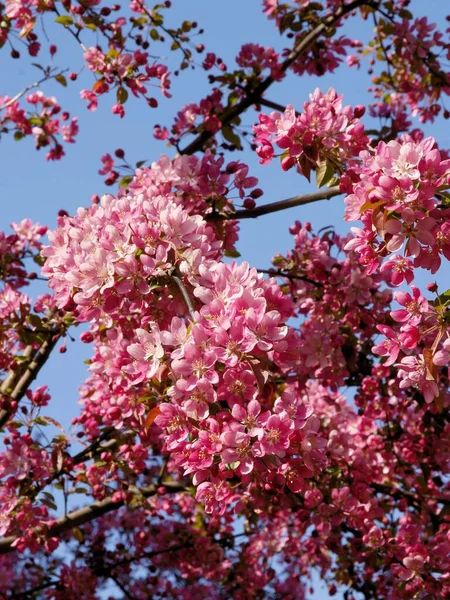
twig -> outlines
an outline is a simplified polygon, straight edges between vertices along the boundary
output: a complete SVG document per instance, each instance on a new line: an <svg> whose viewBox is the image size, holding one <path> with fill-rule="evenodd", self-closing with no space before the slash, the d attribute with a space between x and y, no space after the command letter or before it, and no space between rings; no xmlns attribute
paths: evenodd
<svg viewBox="0 0 450 600"><path fill-rule="evenodd" d="M268 214L307 204L322 200L328 200L333 197L342 194L338 186L334 186L327 189L321 190L311 193L292 197L287 199L264 205L259 206L251 210L247 209L239 210L229 214L213 213L206 215L205 219L208 221L251 219Z"/></svg>
<svg viewBox="0 0 450 600"><path fill-rule="evenodd" d="M299 280L304 281L313 285L317 287L322 288L323 284L314 280L310 279L309 277L293 273L284 272L282 271L278 271L274 269L261 269L257 268L258 271L262 273L267 274L273 277L283 277L292 280Z"/></svg>
<svg viewBox="0 0 450 600"><path fill-rule="evenodd" d="M131 595L131 594L119 580L112 573L108 576L122 592L128 600L135 600L135 597Z"/></svg>
<svg viewBox="0 0 450 600"><path fill-rule="evenodd" d="M189 312L192 321L195 321L195 311L190 297L182 281L178 275L174 274L173 273L172 277L179 289L182 295Z"/></svg>
<svg viewBox="0 0 450 600"><path fill-rule="evenodd" d="M286 106L284 106L280 104L264 98L259 99L259 104L275 110L280 112L284 112L286 110ZM295 111L296 116L298 116L301 114L297 111Z"/></svg>
<svg viewBox="0 0 450 600"><path fill-rule="evenodd" d="M29 91L40 86L43 83L55 77L56 76L49 73L40 80L33 83L25 87L21 92L17 93L14 97L9 100L2 106L0 106L0 111L6 109L12 105L24 95Z"/></svg>

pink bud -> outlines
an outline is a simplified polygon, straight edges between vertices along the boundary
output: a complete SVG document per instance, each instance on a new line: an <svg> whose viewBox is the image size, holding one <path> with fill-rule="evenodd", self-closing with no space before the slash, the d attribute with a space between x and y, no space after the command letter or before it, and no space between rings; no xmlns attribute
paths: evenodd
<svg viewBox="0 0 450 600"><path fill-rule="evenodd" d="M84 343L89 343L93 341L94 337L92 333L87 331L85 332L83 332L80 336L80 340Z"/></svg>
<svg viewBox="0 0 450 600"><path fill-rule="evenodd" d="M286 171L292 168L295 164L295 158L288 156L289 157L285 157L281 162L281 166L282 170Z"/></svg>
<svg viewBox="0 0 450 600"><path fill-rule="evenodd" d="M361 118L365 113L365 106L361 105L357 105L354 109L354 117L357 118Z"/></svg>

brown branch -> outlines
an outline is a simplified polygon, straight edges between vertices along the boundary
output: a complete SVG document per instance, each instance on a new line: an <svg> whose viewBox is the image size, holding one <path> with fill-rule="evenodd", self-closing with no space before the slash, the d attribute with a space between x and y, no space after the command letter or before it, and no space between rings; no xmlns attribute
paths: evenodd
<svg viewBox="0 0 450 600"><path fill-rule="evenodd" d="M437 502L442 504L447 507L450 507L450 499L437 496L424 496L421 494L412 492L408 490L404 490L396 486L376 483L370 483L369 485L377 492L390 496L397 499L406 499L416 505L421 506L423 500L434 500Z"/></svg>
<svg viewBox="0 0 450 600"><path fill-rule="evenodd" d="M112 497L108 497L103 500L73 511L55 520L53 524L48 527L45 532L46 536L55 536L70 530L92 520L102 516L125 505L125 500L114 501ZM156 495L159 486L153 485L143 488L134 488L134 486L130 486L130 491L135 491L135 493L146 498ZM186 491L186 484L169 480L162 483L168 493L176 493ZM18 536L10 536L0 540L0 555L16 550L12 545ZM37 535L44 533L43 528L37 528L35 531Z"/></svg>
<svg viewBox="0 0 450 600"><path fill-rule="evenodd" d="M280 104L264 98L259 99L259 104L268 107L266 108L271 108L279 112L283 112L286 110L286 106ZM295 111L296 116L298 116L301 114L297 111Z"/></svg>
<svg viewBox="0 0 450 600"><path fill-rule="evenodd" d="M323 19L322 22L315 27L301 39L281 65L280 72L285 73L293 62L310 49L319 37L338 22L341 18L356 8L368 4L367 0L356 0L353 2L334 11L334 14L330 14ZM252 90L248 90L247 96L239 102L233 106L227 107L219 117L223 127L231 122L238 116L254 104L260 103L264 92L274 83L274 79L270 76L261 82ZM202 131L184 150L180 150L180 154L192 154L204 148L205 144L215 135L211 132L207 131Z"/></svg>
<svg viewBox="0 0 450 600"><path fill-rule="evenodd" d="M205 216L205 220L210 221L252 219L268 214L311 203L323 200L328 200L333 197L342 194L338 186L334 186L329 188L317 191L309 194L305 194L268 204L259 206L251 210L245 209L225 214L217 213L211 213Z"/></svg>
<svg viewBox="0 0 450 600"><path fill-rule="evenodd" d="M181 279L177 274L173 274L172 277L178 287L180 291L184 301L188 309L192 321L195 321L195 311L193 306L192 301Z"/></svg>
<svg viewBox="0 0 450 600"><path fill-rule="evenodd" d="M41 345L33 357L34 348L31 344L25 348L23 356L28 359L33 359L26 366L24 372L20 367L16 370L11 370L7 377L3 382L0 388L0 393L6 395L11 401L19 402L25 394L27 390L38 374L43 365L46 363L62 332L48 331L49 336ZM10 417L14 412L10 410L4 409L0 411L0 429L5 425Z"/></svg>
<svg viewBox="0 0 450 600"><path fill-rule="evenodd" d="M134 596L125 587L115 575L111 573L108 577L110 579L114 582L117 587L121 590L125 597L129 600L136 600Z"/></svg>
<svg viewBox="0 0 450 600"><path fill-rule="evenodd" d="M311 284L318 288L322 288L323 284L303 275L293 273L285 272L274 269L263 269L257 268L257 271L262 273L267 274L272 277L282 277L291 280L295 281L296 280L300 280Z"/></svg>

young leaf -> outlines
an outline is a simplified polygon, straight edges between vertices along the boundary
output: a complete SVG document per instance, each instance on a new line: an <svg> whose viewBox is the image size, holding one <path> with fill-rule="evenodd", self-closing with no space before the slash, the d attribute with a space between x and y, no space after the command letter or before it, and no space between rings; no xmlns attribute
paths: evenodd
<svg viewBox="0 0 450 600"><path fill-rule="evenodd" d="M55 18L55 22L63 25L66 26L72 25L74 23L73 18L72 16L68 15L61 15Z"/></svg>
<svg viewBox="0 0 450 600"><path fill-rule="evenodd" d="M61 74L57 74L59 75L56 75L55 80L59 83L64 87L67 87L67 81L65 77Z"/></svg>
<svg viewBox="0 0 450 600"><path fill-rule="evenodd" d="M118 103L124 105L128 98L128 92L125 88L121 87L120 86L117 90L117 101Z"/></svg>

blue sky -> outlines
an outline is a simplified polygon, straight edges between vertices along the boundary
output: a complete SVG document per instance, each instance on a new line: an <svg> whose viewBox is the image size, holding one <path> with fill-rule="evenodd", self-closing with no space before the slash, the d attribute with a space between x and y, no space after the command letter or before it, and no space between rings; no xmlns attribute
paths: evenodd
<svg viewBox="0 0 450 600"><path fill-rule="evenodd" d="M67 157L56 163L45 162L45 148L37 153L30 138L15 143L10 136L2 139L0 145L1 168L0 193L3 199L0 226L6 230L10 222L29 217L53 228L57 211L62 208L73 214L79 206L88 206L92 194L107 191L98 173L101 155L118 147L124 148L130 161L145 159L155 160L162 154L174 155L174 151L152 137L154 123L171 126L173 117L183 104L198 100L208 92L207 75L200 69L193 72L186 71L172 81L173 99L161 99L160 108L154 111L132 97L126 105L127 116L122 120L110 113L113 96L101 98L98 112L88 113L85 102L79 100L79 91L92 85L91 75L86 72L66 89L53 82L43 85L44 93L56 95L64 109L79 117L80 131L76 144L66 147ZM183 19L196 20L206 31L199 41L222 58L230 67L241 45L248 42L257 42L281 50L284 46L274 26L262 13L259 0L228 0L224 2L205 0L174 0L172 9L167 12L168 24L179 24ZM312 221L315 230L331 224L342 233L349 229L343 221L343 199L338 198L242 223L239 247L242 257L256 267L267 268L273 255L290 247L291 241L287 229L295 219ZM53 397L52 415L66 426L77 412L77 388L85 376L86 368L82 361L90 355L90 348L79 343L70 343L66 355L56 354L42 371L38 382L48 384ZM344 97L345 104L364 104L370 99L366 91L370 81L363 68L359 71L344 66L332 75L320 78L290 76L269 90L267 97L284 105L290 103L299 109L316 86L326 91L331 85ZM270 202L314 190L314 186L293 171L283 173L276 162L268 166L260 166L255 155L247 149L238 157L251 165L251 173L258 177L265 194L258 202ZM39 78L39 72L28 64L28 59L17 61L10 59L6 47L0 53L0 72L4 74L0 95L13 96L31 82ZM80 49L72 37L63 33L61 26L50 23L46 29L54 37L59 48L54 60L55 65L78 71L82 64ZM444 0L416 0L411 4L419 16L426 15L445 29L445 14L448 3ZM370 35L371 25L358 19L349 22L344 30L348 36L364 40ZM446 122L427 128L427 133L434 135L442 147L450 148L450 134ZM243 116L243 124L250 125L255 122L254 113ZM447 265L442 271L441 280L448 280L449 270ZM328 597L326 593L316 591L314 598L321 600ZM173 56L168 56L168 64L173 63ZM431 279L425 275L420 283ZM149 51L159 53L159 47Z"/></svg>

